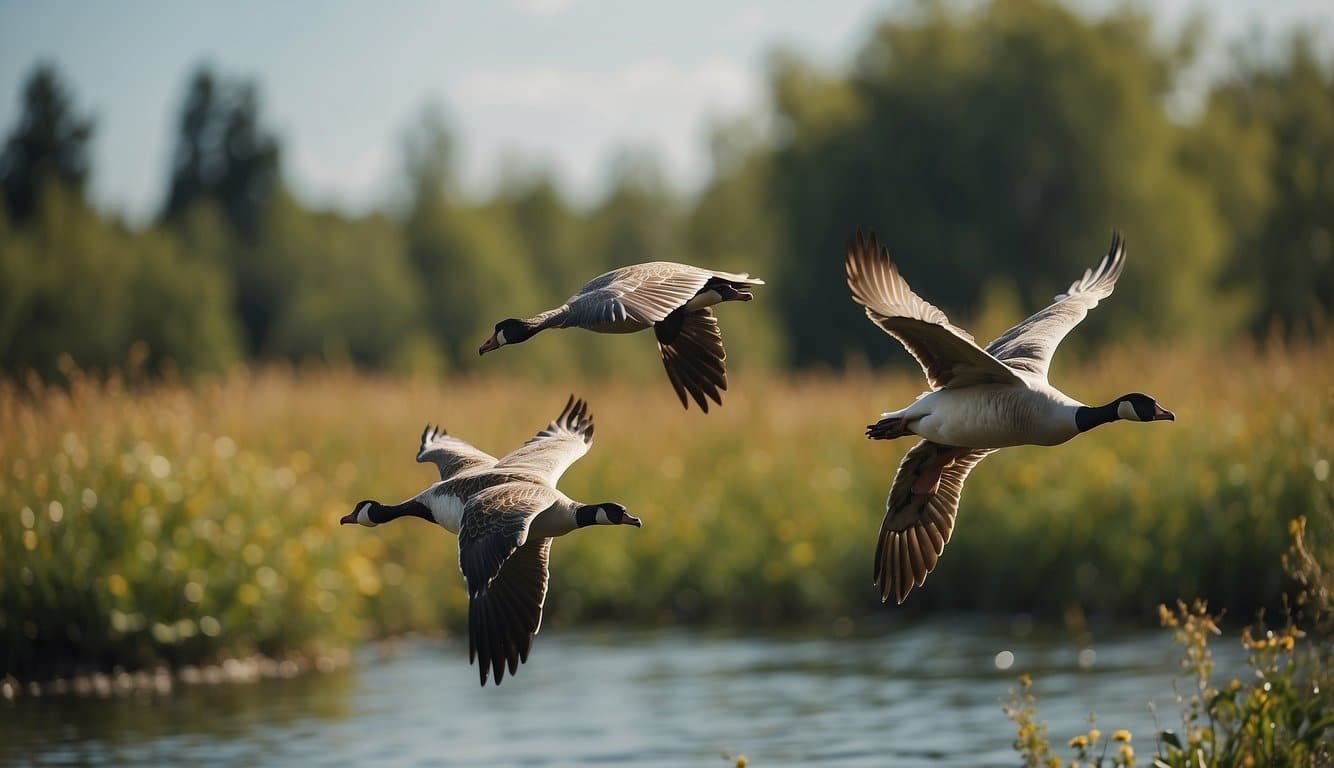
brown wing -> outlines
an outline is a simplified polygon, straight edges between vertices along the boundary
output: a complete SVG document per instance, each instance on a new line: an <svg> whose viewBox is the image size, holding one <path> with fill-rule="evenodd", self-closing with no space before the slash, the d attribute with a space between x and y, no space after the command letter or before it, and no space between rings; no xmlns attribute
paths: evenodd
<svg viewBox="0 0 1334 768"><path fill-rule="evenodd" d="M537 483L519 481L504 483L480 490L471 497L464 506L458 538L460 568L465 578L470 598L484 591L496 577L505 561L520 547L525 544L532 519L556 502L558 495L553 489Z"/></svg>
<svg viewBox="0 0 1334 768"><path fill-rule="evenodd" d="M725 365L726 354L717 321L711 309L706 308L679 314L679 328L674 317L655 326L660 352L669 379L684 407L688 408L687 393L693 398L703 412L708 413L708 397L721 406L721 391L727 388Z"/></svg>
<svg viewBox="0 0 1334 768"><path fill-rule="evenodd" d="M670 313L693 298L713 275L708 271L691 266L665 262L651 262L624 267L601 275L584 286L579 293L568 300L571 324L586 328L624 323L630 321L647 326L666 318Z"/></svg>
<svg viewBox="0 0 1334 768"><path fill-rule="evenodd" d="M859 230L849 245L845 264L848 284L855 302L863 306L872 321L900 342L919 363L933 389L967 386L983 383L1021 383L1014 371L977 346L971 335L952 324L943 312L914 293L899 273L886 248L879 244L873 233L867 241Z"/></svg>
<svg viewBox="0 0 1334 768"><path fill-rule="evenodd" d="M1010 367L1046 377L1054 351L1063 339L1101 300L1111 295L1125 263L1124 243L1119 233L1114 232L1108 251L1098 265L1089 270L1064 293L1057 296L1052 304L1007 331L987 346L986 350Z"/></svg>
<svg viewBox="0 0 1334 768"><path fill-rule="evenodd" d="M690 265L671 262L649 262L620 268L594 278L566 302L569 306L568 325L589 328L613 326L630 322L646 327L660 321L693 298L711 280L717 278L736 283L762 285L764 281L752 278L746 273L734 273L703 269Z"/></svg>
<svg viewBox="0 0 1334 768"><path fill-rule="evenodd" d="M455 475L470 469L490 466L496 463L495 458L464 441L448 435L445 429L427 425L422 435L420 447L416 459L420 463L430 462L436 465L443 480L447 480Z"/></svg>
<svg viewBox="0 0 1334 768"><path fill-rule="evenodd" d="M549 577L548 564L551 539L530 541L519 547L504 562L498 574L482 592L470 598L469 613L469 660L478 662L480 682L484 687L489 674L493 674L496 686L501 683L507 667L510 674L515 674L520 663L526 662L534 636L539 630Z"/></svg>
<svg viewBox="0 0 1334 768"><path fill-rule="evenodd" d="M555 419L522 446L503 457L495 466L497 471L503 471L512 476L526 476L537 482L553 487L567 468L588 452L594 433L593 419L584 400L574 398L572 394L564 409Z"/></svg>
<svg viewBox="0 0 1334 768"><path fill-rule="evenodd" d="M907 452L899 467L887 499L886 512L879 535L874 566L874 582L881 592L883 602L893 596L900 605L915 586L921 586L934 567L952 533L963 484L971 469L993 450L989 449L972 450L955 457L953 463L941 470L939 482L932 493L913 493L913 485L948 453L959 449L923 440Z"/></svg>

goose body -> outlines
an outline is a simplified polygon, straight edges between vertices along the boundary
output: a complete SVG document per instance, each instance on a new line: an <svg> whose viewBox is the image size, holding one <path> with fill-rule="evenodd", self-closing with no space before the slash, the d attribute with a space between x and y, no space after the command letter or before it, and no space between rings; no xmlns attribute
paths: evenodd
<svg viewBox="0 0 1334 768"><path fill-rule="evenodd" d="M754 297L749 289L765 283L747 274L710 270L684 264L659 261L617 268L592 279L560 306L527 319L510 318L497 323L492 334L479 348L480 355L508 344L520 343L549 328L581 328L600 333L633 333L653 328L667 375L684 408L692 398L705 413L710 400L721 405L721 391L726 390L725 350L712 306L727 301L749 301Z"/></svg>
<svg viewBox="0 0 1334 768"><path fill-rule="evenodd" d="M998 448L1028 444L1051 446L1065 442L1079 433L1074 414L1083 405L1043 382L1030 382L1026 386L983 384L961 389L944 389L927 393L902 411L882 414L882 418L900 418L910 423L910 432L932 441L946 445L982 448Z"/></svg>
<svg viewBox="0 0 1334 768"><path fill-rule="evenodd" d="M1124 264L1124 246L1116 234L1106 255L1049 306L1004 333L983 350L967 332L953 325L943 312L914 293L873 234L867 241L859 231L850 245L845 266L852 296L875 324L897 339L920 364L931 388L901 410L887 412L866 430L871 439L892 439L913 434L922 438L903 458L891 486L875 554L874 581L884 602L893 596L899 604L933 570L952 533L964 481L973 467L995 449L1019 445L1057 446L1097 426L1117 420L1148 421L1175 419L1173 415L1145 394L1131 393L1102 406L1089 407L1049 384L1046 373L1057 345L1100 301L1111 294Z"/></svg>
<svg viewBox="0 0 1334 768"><path fill-rule="evenodd" d="M408 515L432 521L459 537L459 563L469 594L469 623L470 661L478 661L481 685L493 674L497 685L527 659L533 638L539 629L547 587L550 540L590 525L642 525L618 503L580 504L554 487L565 470L590 449L594 427L585 402L571 397L559 416L518 449L498 459L429 425L423 433L416 461L436 464L442 478L412 498L392 506L369 500L361 502L339 522L373 527Z"/></svg>

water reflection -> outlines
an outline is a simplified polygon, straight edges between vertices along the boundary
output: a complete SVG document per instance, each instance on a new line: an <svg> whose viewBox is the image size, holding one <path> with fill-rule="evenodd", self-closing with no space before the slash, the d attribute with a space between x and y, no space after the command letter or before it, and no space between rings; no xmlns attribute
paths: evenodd
<svg viewBox="0 0 1334 768"><path fill-rule="evenodd" d="M459 644L415 645L388 659L368 655L354 670L246 685L179 686L170 694L139 693L105 699L62 697L23 698L0 706L0 760L8 764L66 765L237 764L292 765L568 765L572 764L721 765L721 752L745 753L753 764L928 765L1012 765L1013 726L1000 713L998 703L1020 672L1033 673L1055 740L1086 729L1084 717L1096 708L1103 728L1128 727L1147 739L1154 727L1145 702L1156 698L1168 726L1172 712L1170 675L1176 670L1177 651L1162 633L1110 635L1098 641L1093 667L1080 666L1080 649L1066 636L1011 632L1009 625L953 624L886 626L869 635L841 638L807 635L744 637L680 631L544 633L530 664L499 688L480 689ZM1220 676L1240 664L1239 653L1221 653ZM998 654L1013 654L1009 670L997 669Z"/></svg>

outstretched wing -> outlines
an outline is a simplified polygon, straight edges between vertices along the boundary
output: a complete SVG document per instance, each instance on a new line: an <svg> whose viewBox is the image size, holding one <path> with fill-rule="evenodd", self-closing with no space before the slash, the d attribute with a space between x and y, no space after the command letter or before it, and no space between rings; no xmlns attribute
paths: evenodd
<svg viewBox="0 0 1334 768"><path fill-rule="evenodd" d="M571 395L560 415L532 438L496 463L496 470L506 470L509 474L526 476L539 483L553 487L569 466L588 452L593 436L594 428L592 416L588 411L586 402Z"/></svg>
<svg viewBox="0 0 1334 768"><path fill-rule="evenodd" d="M482 490L473 495L464 507L459 535L459 563L465 579L469 596L470 661L479 660L480 683L484 686L491 673L499 684L507 663L512 674L525 657L532 634L536 632L545 593L547 544L542 541L528 542L528 533L532 520L556 501L557 492L543 485L521 481L506 483Z"/></svg>
<svg viewBox="0 0 1334 768"><path fill-rule="evenodd" d="M720 391L727 388L725 365L726 354L716 318L709 307L679 314L680 322L673 328L667 327L675 317L655 326L661 356L669 379L683 406L688 408L687 392L704 412L709 412L706 397L721 405Z"/></svg>
<svg viewBox="0 0 1334 768"><path fill-rule="evenodd" d="M444 429L427 425L422 435L420 447L416 459L420 463L432 462L438 467L442 480L447 480L465 470L481 467L488 467L496 463L495 458L464 441L448 435Z"/></svg>
<svg viewBox="0 0 1334 768"><path fill-rule="evenodd" d="M868 242L859 230L849 245L845 264L848 284L855 302L863 306L872 321L900 342L919 363L933 389L960 387L986 383L1019 383L1014 371L977 346L970 334L952 324L943 312L914 293L899 273L886 248L880 245L872 232Z"/></svg>
<svg viewBox="0 0 1334 768"><path fill-rule="evenodd" d="M1089 270L1064 293L1055 297L1055 302L1007 331L989 345L986 350L1012 368L1047 378L1051 358L1057 346L1072 329L1085 318L1090 310L1112 293L1124 266L1124 242L1119 233L1114 232L1109 250L1097 266Z"/></svg>
<svg viewBox="0 0 1334 768"><path fill-rule="evenodd" d="M672 262L650 262L620 268L599 276L584 286L579 293L568 300L570 324L585 327L613 325L630 321L647 326L665 319L671 312L684 305L713 279L717 278L731 282L759 285L764 281L751 278L747 273L732 273L710 270Z"/></svg>
<svg viewBox="0 0 1334 768"><path fill-rule="evenodd" d="M887 499L886 512L879 535L874 566L874 580L882 595L882 602L893 596L900 605L915 586L921 586L934 567L952 533L963 484L972 468L993 450L981 449L959 453L960 449L923 440L909 450L900 464ZM925 477L932 489L915 492L913 486ZM939 483L931 482L938 467ZM942 468L939 464L952 460Z"/></svg>
<svg viewBox="0 0 1334 768"><path fill-rule="evenodd" d="M540 627L549 576L548 567L551 538L544 538L519 546L502 565L498 574L484 591L470 598L469 611L469 659L478 663L480 682L484 687L489 673L494 675L496 685L501 684L507 667L512 676L520 663L526 662L533 639Z"/></svg>

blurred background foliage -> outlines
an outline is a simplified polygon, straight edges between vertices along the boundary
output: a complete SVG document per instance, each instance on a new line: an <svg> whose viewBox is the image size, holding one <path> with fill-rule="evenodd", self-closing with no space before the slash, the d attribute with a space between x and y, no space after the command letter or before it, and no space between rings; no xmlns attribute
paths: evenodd
<svg viewBox="0 0 1334 768"><path fill-rule="evenodd" d="M282 174L283 146L266 121L258 84L203 67L190 79L181 105L168 191L156 222L136 228L91 209L84 196L97 124L73 101L54 64L38 64L28 80L20 123L10 128L0 169L5 211L0 221L0 371L53 373L62 353L84 368L104 370L126 362L131 344L146 341L152 370L215 371L242 360L327 361L396 371L465 372L479 365L474 349L495 321L557 304L590 277L616 265L658 259L689 261L773 278L766 300L727 320L748 343L732 347L739 365L799 367L901 357L846 299L840 267L843 245L857 226L877 229L902 261L913 285L948 311L1008 321L1048 300L1101 254L1113 226L1127 234L1131 257L1119 299L1091 317L1074 347L1108 336L1224 340L1241 331L1306 335L1324 332L1334 294L1334 64L1310 36L1296 30L1280 45L1238 44L1198 109L1182 110L1174 101L1205 36L1197 23L1166 40L1147 13L1129 7L1094 19L1047 0L996 0L969 8L929 1L890 16L870 32L846 71L825 71L784 50L771 56L769 113L715 127L713 176L696 195L671 190L653 155L629 150L612 163L608 195L590 207L571 204L549 174L513 163L491 199L468 199L458 191L454 137L439 110L426 109L402 141L407 193L377 214L354 218L310 208L287 191ZM543 337L512 371L609 371L623 348ZM166 320L135 319L131 307Z"/></svg>
<svg viewBox="0 0 1334 768"><path fill-rule="evenodd" d="M267 120L259 84L200 67L183 95L168 191L155 221L133 226L92 206L85 193L96 126L48 62L33 69L0 158L0 655L4 671L41 675L79 664L193 663L253 652L319 654L365 637L460 624L465 605L448 536L422 537L411 522L380 530L338 529L335 521L359 497L393 501L419 491L430 473L409 461L422 421L436 419L486 450L506 451L548 420L571 389L592 399L601 442L564 485L575 498L624 500L648 527L575 536L557 546L550 621L855 621L876 611L870 552L889 478L902 449L860 442L855 426L921 390L916 366L848 300L842 273L843 246L856 227L877 229L916 288L985 340L1046 302L1104 253L1113 226L1127 234L1130 258L1119 291L1064 345L1053 379L1091 403L1143 388L1179 413L1170 430L1113 429L1055 452L1026 448L987 459L966 494L961 525L938 570L903 610L1024 611L1079 624L1085 614L1152 621L1157 603L1197 595L1242 617L1279 599L1285 520L1306 513L1318 551L1329 556L1332 348L1326 337L1334 294L1334 62L1313 37L1296 30L1276 44L1238 44L1198 105L1183 109L1179 92L1205 37L1198 24L1166 38L1144 11L1127 8L1094 19L1047 0L994 0L970 6L923 1L875 26L845 70L820 69L787 50L770 57L767 111L713 128L711 179L693 195L672 189L655 155L628 149L612 164L605 198L576 206L550 173L515 162L486 200L460 193L456 138L438 109L425 109L402 139L403 194L361 217L312 208L284 184L282 142ZM662 258L751 273L770 280L761 300L724 315L734 385L726 406L703 423L679 411L645 339L554 334L480 364L475 349L496 321L555 306L590 277L615 266ZM900 370L873 374L868 365L889 361Z"/></svg>
<svg viewBox="0 0 1334 768"><path fill-rule="evenodd" d="M1142 345L1111 346L1066 373L1062 382L1097 401L1113 398L1133 368L1137 384L1176 408L1177 423L1108 428L1054 450L1030 446L998 452L977 467L965 493L960 522L936 570L902 607L881 607L871 577L874 544L888 484L907 441L892 445L861 440L852 424L920 391L920 373L861 373L774 377L758 370L737 375L737 395L702 422L681 413L670 388L616 380L561 382L559 389L520 377L385 377L341 369L244 368L198 383L92 377L66 365L67 387L0 381L0 506L0 668L25 677L111 664L196 663L255 653L317 657L369 637L465 627L466 607L454 539L413 518L376 528L340 527L338 521L363 497L393 503L416 494L437 476L433 467L412 462L423 420L433 418L487 452L502 453L519 445L559 412L568 386L588 398L600 428L593 449L562 478L561 489L582 502L620 501L645 522L643 529L594 527L555 542L545 628L599 621L644 625L852 627L962 611L1026 615L1086 633L1091 622L1156 622L1161 601L1198 596L1242 622L1259 608L1280 609L1288 520L1309 517L1308 547L1327 564L1334 549L1334 488L1330 482L1334 435L1334 343L1298 347L1237 345L1226 354L1182 344L1165 349L1174 365L1142 365Z"/></svg>

